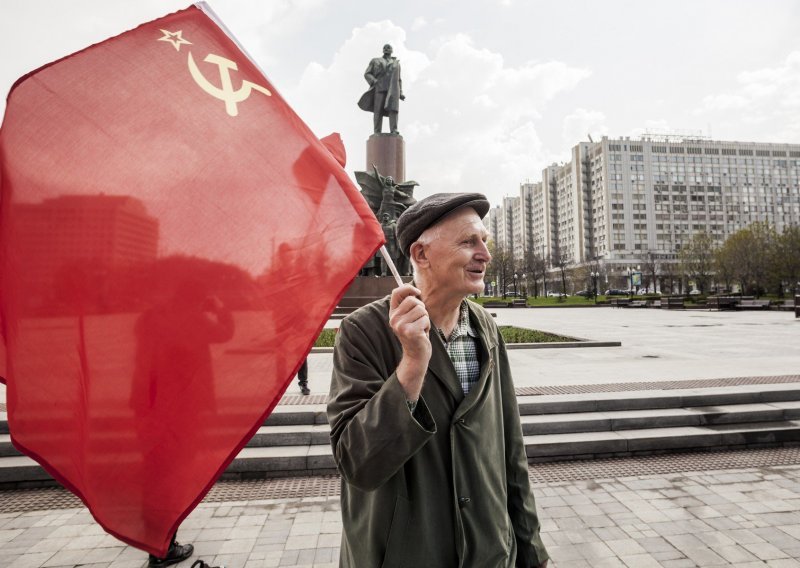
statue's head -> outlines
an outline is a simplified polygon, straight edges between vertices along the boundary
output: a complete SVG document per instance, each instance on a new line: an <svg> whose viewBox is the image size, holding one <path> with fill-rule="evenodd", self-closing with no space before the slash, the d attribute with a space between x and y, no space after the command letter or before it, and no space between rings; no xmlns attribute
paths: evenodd
<svg viewBox="0 0 800 568"><path fill-rule="evenodd" d="M390 176L386 176L385 179L385 185L390 186L395 185L395 183L392 177Z"/></svg>
<svg viewBox="0 0 800 568"><path fill-rule="evenodd" d="M391 45L386 43L383 47L383 54L388 57L392 55L393 49Z"/></svg>
<svg viewBox="0 0 800 568"><path fill-rule="evenodd" d="M383 213L381 219L382 223L388 223L390 220L390 215L387 213Z"/></svg>

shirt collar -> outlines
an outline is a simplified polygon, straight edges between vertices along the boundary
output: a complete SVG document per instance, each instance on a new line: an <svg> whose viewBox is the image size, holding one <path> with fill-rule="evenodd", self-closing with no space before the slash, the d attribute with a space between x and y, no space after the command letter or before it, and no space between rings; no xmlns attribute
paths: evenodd
<svg viewBox="0 0 800 568"><path fill-rule="evenodd" d="M457 324L449 338L446 338L446 343L450 343L459 337L466 335L475 338L477 335L472 326L469 317L468 300L464 299L460 306L459 316ZM437 328L439 335L445 340L444 334Z"/></svg>

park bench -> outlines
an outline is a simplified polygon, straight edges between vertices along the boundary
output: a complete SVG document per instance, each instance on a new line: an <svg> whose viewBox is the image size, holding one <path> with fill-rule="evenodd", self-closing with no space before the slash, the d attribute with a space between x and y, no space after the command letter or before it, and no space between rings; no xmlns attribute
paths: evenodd
<svg viewBox="0 0 800 568"><path fill-rule="evenodd" d="M710 309L714 309L719 311L728 310L732 310L736 309L737 303L737 298L728 296L712 296L707 299L707 305Z"/></svg>
<svg viewBox="0 0 800 568"><path fill-rule="evenodd" d="M611 305L615 307L626 307L630 304L631 300L628 298L611 298L610 301Z"/></svg>
<svg viewBox="0 0 800 568"><path fill-rule="evenodd" d="M738 309L747 310L765 310L769 309L770 301L768 300L742 299L737 306Z"/></svg>
<svg viewBox="0 0 800 568"><path fill-rule="evenodd" d="M483 304L484 309L485 308L504 308L509 307L509 303L508 302L498 301L488 301Z"/></svg>
<svg viewBox="0 0 800 568"><path fill-rule="evenodd" d="M684 301L683 297L677 296L675 297L667 297L666 299L662 299L662 303L661 304L662 308L671 309L685 309Z"/></svg>
<svg viewBox="0 0 800 568"><path fill-rule="evenodd" d="M523 308L527 307L527 300L525 299L513 299L510 307L515 308Z"/></svg>
<svg viewBox="0 0 800 568"><path fill-rule="evenodd" d="M648 300L648 307L660 309L662 306L662 302L659 298L658 300Z"/></svg>
<svg viewBox="0 0 800 568"><path fill-rule="evenodd" d="M647 302L644 300L634 300L634 301L629 302L628 307L635 308L643 308L647 307Z"/></svg>

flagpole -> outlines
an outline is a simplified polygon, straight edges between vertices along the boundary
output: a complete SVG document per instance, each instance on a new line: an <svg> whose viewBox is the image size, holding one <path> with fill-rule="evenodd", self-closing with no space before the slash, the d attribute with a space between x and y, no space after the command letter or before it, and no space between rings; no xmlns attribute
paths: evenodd
<svg viewBox="0 0 800 568"><path fill-rule="evenodd" d="M404 284L391 257L388 252L384 244L380 248L380 252L394 277L398 287Z"/></svg>

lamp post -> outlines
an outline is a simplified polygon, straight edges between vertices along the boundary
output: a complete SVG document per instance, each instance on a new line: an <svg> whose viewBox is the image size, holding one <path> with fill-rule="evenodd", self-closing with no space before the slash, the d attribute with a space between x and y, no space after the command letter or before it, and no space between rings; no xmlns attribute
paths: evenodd
<svg viewBox="0 0 800 568"><path fill-rule="evenodd" d="M522 280L523 284L522 289L523 287L523 295L526 299L527 298L528 286L527 278L526 277L526 273L522 273Z"/></svg>
<svg viewBox="0 0 800 568"><path fill-rule="evenodd" d="M546 247L543 242L541 246L542 250L542 270L543 292L543 296L547 298L546 275L546 268L547 270L545 254Z"/></svg>
<svg viewBox="0 0 800 568"><path fill-rule="evenodd" d="M517 291L517 275L515 272L513 275L514 291L515 297L517 297L518 296Z"/></svg>
<svg viewBox="0 0 800 568"><path fill-rule="evenodd" d="M598 286L598 280L600 275L599 272L591 271L592 286L593 286L592 292L594 299L595 306L597 304Z"/></svg>
<svg viewBox="0 0 800 568"><path fill-rule="evenodd" d="M632 301L633 291L633 272L632 267L629 266L626 271L628 277L629 291L629 297Z"/></svg>

